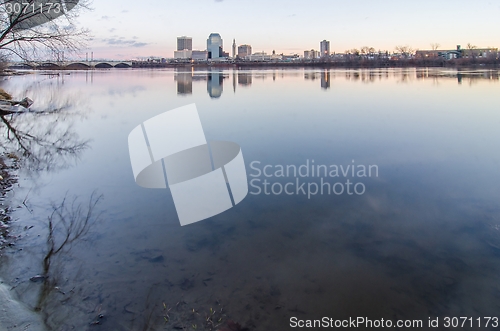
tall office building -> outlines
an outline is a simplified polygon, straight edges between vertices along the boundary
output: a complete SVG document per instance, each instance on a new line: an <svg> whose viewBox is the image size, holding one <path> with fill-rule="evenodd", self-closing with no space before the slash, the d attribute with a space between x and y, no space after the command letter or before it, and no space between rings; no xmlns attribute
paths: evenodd
<svg viewBox="0 0 500 331"><path fill-rule="evenodd" d="M326 40L324 40L320 42L320 56L322 57L329 56L330 54L330 42Z"/></svg>
<svg viewBox="0 0 500 331"><path fill-rule="evenodd" d="M192 39L191 37L181 36L182 37L177 37L177 51L188 50L192 50Z"/></svg>
<svg viewBox="0 0 500 331"><path fill-rule="evenodd" d="M233 59L236 58L236 46L235 39L233 39L232 52L232 57Z"/></svg>
<svg viewBox="0 0 500 331"><path fill-rule="evenodd" d="M252 54L252 47L249 45L242 45L238 46L238 52L237 54L239 58L244 58L247 56Z"/></svg>
<svg viewBox="0 0 500 331"><path fill-rule="evenodd" d="M222 57L223 49L223 41L219 33L211 33L208 39L207 40L207 46L208 58L210 59L214 59Z"/></svg>

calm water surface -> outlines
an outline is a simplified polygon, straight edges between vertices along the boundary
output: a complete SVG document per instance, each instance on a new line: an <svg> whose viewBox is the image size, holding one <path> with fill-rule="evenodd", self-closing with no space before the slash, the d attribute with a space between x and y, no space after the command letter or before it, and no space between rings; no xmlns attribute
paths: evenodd
<svg viewBox="0 0 500 331"><path fill-rule="evenodd" d="M116 70L72 73L55 76L38 74L13 77L0 84L17 98L28 96L35 100L32 109L47 113L7 117L18 132L31 132L23 141L33 157L20 156L25 165L12 198L16 233L20 236L13 248L5 249L1 258L0 274L20 299L43 317L47 326L55 330L158 330L179 328L205 330L233 321L253 330L289 330L289 318L312 319L326 316L338 319L361 316L373 319L424 319L449 316L499 316L500 309L500 84L498 71L468 71L412 69L355 70L260 70L254 71ZM264 178L278 189L296 177L257 177L256 167L305 164L349 166L376 165L377 175L298 178L306 183L362 182L365 194L277 194L261 192L251 185L249 195L234 208L208 219L181 228L169 189L143 189L134 182L126 140L131 129L157 114L195 102L208 140L229 140L241 145L249 179L262 189ZM96 197L102 195L83 229L69 224L81 224ZM68 241L59 252L50 251L50 239L59 248L68 234ZM46 280L29 278L47 273ZM48 229L52 214L53 232ZM57 213L67 221L65 228Z"/></svg>

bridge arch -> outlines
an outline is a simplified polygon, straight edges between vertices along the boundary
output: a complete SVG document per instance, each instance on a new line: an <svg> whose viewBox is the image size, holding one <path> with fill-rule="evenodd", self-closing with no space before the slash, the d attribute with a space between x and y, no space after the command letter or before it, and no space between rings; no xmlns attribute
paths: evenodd
<svg viewBox="0 0 500 331"><path fill-rule="evenodd" d="M117 64L113 67L118 68L128 68L132 67L131 65L123 62L121 62Z"/></svg>
<svg viewBox="0 0 500 331"><path fill-rule="evenodd" d="M103 62L104 63L99 63L95 64L94 68L95 67L96 68L113 68L113 66L111 64Z"/></svg>
<svg viewBox="0 0 500 331"><path fill-rule="evenodd" d="M75 62L67 65L66 68L72 69L73 68L75 69L90 68L90 66L88 64L80 62Z"/></svg>
<svg viewBox="0 0 500 331"><path fill-rule="evenodd" d="M41 64L37 66L40 67L60 67L60 65L56 63L48 62L43 62L45 63L41 63Z"/></svg>

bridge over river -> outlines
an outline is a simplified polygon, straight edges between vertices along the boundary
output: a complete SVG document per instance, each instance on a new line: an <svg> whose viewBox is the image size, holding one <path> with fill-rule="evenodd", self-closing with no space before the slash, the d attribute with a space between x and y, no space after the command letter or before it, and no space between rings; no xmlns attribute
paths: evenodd
<svg viewBox="0 0 500 331"><path fill-rule="evenodd" d="M99 61L95 60L93 61L52 61L30 62L10 62L8 68L40 69L81 69L104 68L132 68L132 61Z"/></svg>

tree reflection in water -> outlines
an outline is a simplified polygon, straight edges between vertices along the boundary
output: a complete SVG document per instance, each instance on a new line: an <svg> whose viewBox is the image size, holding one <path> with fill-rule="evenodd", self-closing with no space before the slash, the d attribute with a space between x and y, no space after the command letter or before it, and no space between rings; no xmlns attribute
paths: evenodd
<svg viewBox="0 0 500 331"><path fill-rule="evenodd" d="M10 110L0 110L0 123L1 131L0 148L3 153L13 155L19 158L21 168L33 174L42 171L55 171L66 168L78 159L79 154L89 147L89 141L81 139L74 130L72 124L75 119L83 116L81 98L76 95L62 92L61 87L65 83L57 78L56 82L52 79L34 83L30 86L24 87L22 91L16 91L15 95L27 95L34 100L34 104L29 110L21 107Z"/></svg>
<svg viewBox="0 0 500 331"><path fill-rule="evenodd" d="M57 76L22 87L17 91L11 91L16 96L28 96L35 101L30 109L20 107L4 108L0 111L0 153L16 159L25 176L31 177L34 187L30 188L30 192L37 192L37 179L42 173L59 171L75 164L82 152L89 148L89 140L82 139L72 126L75 120L84 117L83 106L79 97L63 90L64 81ZM46 247L41 258L41 270L39 274L32 277L17 290L28 295L35 311L39 312L47 329L57 329L64 324L71 314L70 310L62 308L78 292L73 289L60 288L62 282L67 282L69 276L64 269L64 262L70 258L69 251L86 237L99 219L95 209L102 197L94 192L89 199L88 204L81 204L77 198L66 197L60 202L52 204L52 211L45 222ZM61 301L59 295L65 297ZM12 288L17 288L21 283ZM35 292L33 286L37 287Z"/></svg>
<svg viewBox="0 0 500 331"><path fill-rule="evenodd" d="M63 264L71 249L86 237L99 219L99 214L96 214L95 209L102 197L93 192L86 207L79 203L76 197L69 200L66 196L60 204L52 204L53 211L47 221L47 249L44 257L42 261L42 273L31 278L32 281L40 280L43 282L37 300L35 310L41 312L44 322L48 328L60 326L67 316L63 316L54 313L59 310L62 302L52 297L58 293L63 294L65 302L69 300L73 294L72 290L68 293L63 292L58 286L63 274ZM98 315L102 315L99 310ZM57 320L62 317L63 320Z"/></svg>

